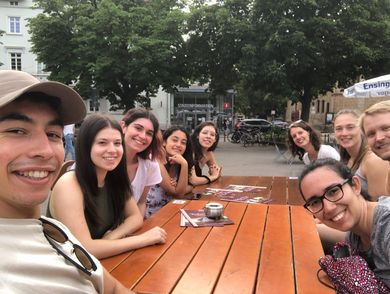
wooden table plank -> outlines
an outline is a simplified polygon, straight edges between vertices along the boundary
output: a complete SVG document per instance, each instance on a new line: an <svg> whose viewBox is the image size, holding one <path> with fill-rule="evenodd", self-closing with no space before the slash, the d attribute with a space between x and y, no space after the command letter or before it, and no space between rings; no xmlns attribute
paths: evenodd
<svg viewBox="0 0 390 294"><path fill-rule="evenodd" d="M289 207L284 205L269 205L263 243L261 253L256 293L281 293L286 294L291 293L295 293L293 261L291 235L290 234L290 220Z"/></svg>
<svg viewBox="0 0 390 294"><path fill-rule="evenodd" d="M294 178L288 178L287 180L288 184L287 188L288 198L288 204L291 205L299 205L299 206L304 204L304 202L299 191L298 179Z"/></svg>
<svg viewBox="0 0 390 294"><path fill-rule="evenodd" d="M275 204L287 204L287 184L286 177L274 177L273 180L271 189L271 193L270 198L271 196L272 201L270 204L274 203Z"/></svg>
<svg viewBox="0 0 390 294"><path fill-rule="evenodd" d="M302 207L296 206L291 206L291 218L294 256L297 292L301 294L308 293L313 293L313 285L316 284L315 292L316 294L329 293L335 293L334 291L321 284L318 282L316 273L319 268L318 259L324 254L313 217ZM322 276L331 285L330 281L323 275ZM302 223L306 224L303 227Z"/></svg>
<svg viewBox="0 0 390 294"><path fill-rule="evenodd" d="M227 225L223 227L214 227L209 234L199 250L199 251L191 262L172 293L178 294L195 293L211 293L217 280L224 263L229 253L229 249L235 237L237 230L240 226L241 220L245 212L247 205L242 203L229 203L225 210L225 214L234 221L234 225Z"/></svg>
<svg viewBox="0 0 390 294"><path fill-rule="evenodd" d="M169 220L177 214L178 206L181 208L187 205L188 201L182 204L168 205L164 207L160 210L158 214L153 215L147 222L144 222L143 227L136 233L142 233L156 226L162 226ZM113 270L131 255L134 251L130 251L112 257L106 258L101 260L102 265L110 272Z"/></svg>
<svg viewBox="0 0 390 294"><path fill-rule="evenodd" d="M257 271L260 255L260 250L262 241L268 206L259 204L261 205L248 205L244 218L242 221L231 249L213 294L236 294L238 289L240 289L240 294L253 293L256 282Z"/></svg>
<svg viewBox="0 0 390 294"><path fill-rule="evenodd" d="M170 293L179 278L183 273L189 263L197 252L212 228L211 227L185 228L180 228L183 230L178 241L169 243L169 247L152 266L146 275L141 278L134 288L134 291L141 293ZM188 206L187 204L186 209L200 209L207 203L203 201L193 201ZM179 213L175 222L176 227L180 227L179 226ZM144 251L143 249L138 252ZM176 239L179 236L175 236Z"/></svg>

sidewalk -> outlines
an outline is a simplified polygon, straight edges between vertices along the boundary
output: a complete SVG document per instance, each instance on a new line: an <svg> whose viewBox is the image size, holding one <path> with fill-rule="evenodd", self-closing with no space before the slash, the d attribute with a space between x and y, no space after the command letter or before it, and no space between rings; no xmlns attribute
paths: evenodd
<svg viewBox="0 0 390 294"><path fill-rule="evenodd" d="M255 176L279 176L298 177L304 166L304 164L296 158L290 166L285 159L281 157L277 159L277 153L274 146L258 146L256 143L254 146L244 147L240 144L234 144L227 141L225 143L221 137L217 148L214 152L217 162L223 167L222 172L223 175Z"/></svg>

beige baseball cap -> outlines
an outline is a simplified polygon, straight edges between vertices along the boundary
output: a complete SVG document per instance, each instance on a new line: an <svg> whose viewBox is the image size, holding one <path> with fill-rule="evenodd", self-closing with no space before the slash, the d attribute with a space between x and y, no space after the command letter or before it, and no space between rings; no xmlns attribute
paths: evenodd
<svg viewBox="0 0 390 294"><path fill-rule="evenodd" d="M4 106L18 98L23 94L33 92L41 92L47 95L60 98L61 103L59 111L61 119L65 125L79 122L83 120L86 115L86 108L82 98L79 94L67 85L53 81L41 82L36 78L25 72L13 70L0 70L0 107Z"/></svg>

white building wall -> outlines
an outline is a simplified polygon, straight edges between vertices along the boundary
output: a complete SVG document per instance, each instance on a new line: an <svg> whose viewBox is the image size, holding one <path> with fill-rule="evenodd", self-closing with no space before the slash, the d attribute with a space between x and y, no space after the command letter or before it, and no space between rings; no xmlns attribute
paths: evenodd
<svg viewBox="0 0 390 294"><path fill-rule="evenodd" d="M157 92L156 97L151 97L150 100L150 105L152 113L156 116L159 122L160 126L161 129L164 130L170 127L171 123L171 113L173 113L173 95L170 94L166 92L161 89L159 89L158 94Z"/></svg>
<svg viewBox="0 0 390 294"><path fill-rule="evenodd" d="M35 16L43 10L37 9L32 9L33 4L33 0L8 1L0 0L0 30L6 31L1 38L0 36L0 62L4 64L0 68L1 69L11 69L11 53L21 53L21 70L29 73L43 80L48 76L48 74L40 71L36 60L36 56L31 52L30 36L28 32L27 19ZM9 17L20 17L20 33L10 33Z"/></svg>

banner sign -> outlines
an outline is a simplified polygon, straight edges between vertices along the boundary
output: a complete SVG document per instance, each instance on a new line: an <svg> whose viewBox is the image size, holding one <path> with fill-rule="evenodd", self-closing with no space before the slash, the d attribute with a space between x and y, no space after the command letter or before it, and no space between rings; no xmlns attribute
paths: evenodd
<svg viewBox="0 0 390 294"><path fill-rule="evenodd" d="M343 95L346 97L355 98L378 97L390 96L390 73L389 75L385 75L368 80L357 83L349 88L345 89Z"/></svg>

